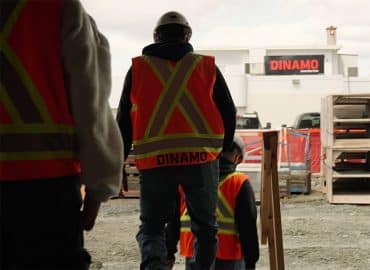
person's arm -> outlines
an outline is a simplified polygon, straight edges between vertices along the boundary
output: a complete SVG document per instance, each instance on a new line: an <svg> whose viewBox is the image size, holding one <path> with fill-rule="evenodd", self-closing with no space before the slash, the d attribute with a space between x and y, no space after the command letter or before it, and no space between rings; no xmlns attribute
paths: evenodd
<svg viewBox="0 0 370 270"><path fill-rule="evenodd" d="M131 89L132 83L132 69L130 68L127 73L125 79L121 97L118 108L117 113L116 119L120 129L122 138L124 143L124 160L126 160L131 148L132 142L132 123L130 115L132 104L130 98Z"/></svg>
<svg viewBox="0 0 370 270"><path fill-rule="evenodd" d="M69 96L71 109L75 123L78 145L78 155L81 165L81 183L86 186L87 200L97 215L97 206L100 202L108 200L112 196L118 194L122 177L123 155L123 148L122 141L117 124L114 119L108 100L110 94L111 80L110 54L108 41L97 29L94 21L85 11L79 1L75 0L63 1L62 26L62 59L66 85Z"/></svg>
<svg viewBox="0 0 370 270"><path fill-rule="evenodd" d="M216 79L214 87L213 98L218 108L220 113L223 120L225 133L224 137L224 141L223 148L225 150L230 148L232 144L235 131L236 121L236 109L231 95L225 80L220 70L216 66Z"/></svg>
<svg viewBox="0 0 370 270"><path fill-rule="evenodd" d="M242 186L237 196L236 200L235 219L239 232L239 236L241 244L243 255L244 256L246 269L255 269L255 265L259 258L259 246L257 228L256 222L257 218L257 212L253 190L249 182L245 181Z"/></svg>

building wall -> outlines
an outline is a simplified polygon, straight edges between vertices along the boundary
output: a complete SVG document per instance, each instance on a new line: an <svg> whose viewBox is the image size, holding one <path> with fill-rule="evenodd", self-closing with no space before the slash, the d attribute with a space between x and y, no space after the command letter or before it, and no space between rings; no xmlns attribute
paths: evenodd
<svg viewBox="0 0 370 270"><path fill-rule="evenodd" d="M357 66L358 55L338 54L338 47L334 46L327 48L299 48L263 49L265 48L226 50L202 50L197 52L203 54L215 56L216 62L227 83L239 113L257 111L263 124L270 121L273 128L278 128L283 124L292 125L297 115L304 112L320 112L321 97L331 94L362 93L370 93L370 79L350 78L349 85L346 75L347 67ZM318 75L264 75L264 55L319 55L324 53L324 74ZM113 108L117 108L123 84L124 76L113 76L112 88L114 93L110 100ZM246 74L245 65L249 64L250 74Z"/></svg>
<svg viewBox="0 0 370 270"><path fill-rule="evenodd" d="M239 49L241 50L235 49L237 50L197 50L196 53L199 53L204 55L208 55L215 56L216 60L216 62L219 66L230 65L234 65L234 64L238 65L249 62L249 51L245 49Z"/></svg>
<svg viewBox="0 0 370 270"><path fill-rule="evenodd" d="M273 50L267 50L267 54L265 55L272 56L279 56L300 55L324 55L324 74L329 76L338 74L338 69L333 67L336 62L334 55L337 55L336 51L338 50L334 49L326 49L328 50L320 49L287 49L281 49L279 50L275 49Z"/></svg>
<svg viewBox="0 0 370 270"><path fill-rule="evenodd" d="M257 111L263 124L270 121L273 128L278 128L283 124L292 125L298 114L305 112L320 112L321 97L335 93L342 93L344 85L342 76L325 76L321 75L313 76L306 75L304 76L264 76L258 77L256 76L248 78L248 96L247 111ZM293 79L298 81L293 83Z"/></svg>
<svg viewBox="0 0 370 270"><path fill-rule="evenodd" d="M358 57L357 55L345 54L341 54L339 55L338 56L339 60L338 63L338 67L343 75L346 76L347 76L348 68L351 67L357 67L358 65Z"/></svg>
<svg viewBox="0 0 370 270"><path fill-rule="evenodd" d="M370 78L350 78L349 81L346 78L344 81L344 92L347 93L370 93Z"/></svg>
<svg viewBox="0 0 370 270"><path fill-rule="evenodd" d="M298 114L305 112L320 112L321 106L321 98L330 94L338 94L366 92L370 93L370 79L366 80L361 80L357 78L350 78L349 87L346 77L346 71L347 67L357 66L358 55L338 54L340 47L327 45L329 46L316 46L301 48L282 48L266 49L262 48L239 50L215 50L199 51L199 53L214 55L216 59L216 63L220 68L228 85L239 113L258 111L261 121L264 126L266 122L271 122L273 128L278 128L283 124L292 125ZM324 55L324 74L314 75L265 75L264 66L264 55L272 56L297 55ZM249 74L245 74L245 64L249 62Z"/></svg>

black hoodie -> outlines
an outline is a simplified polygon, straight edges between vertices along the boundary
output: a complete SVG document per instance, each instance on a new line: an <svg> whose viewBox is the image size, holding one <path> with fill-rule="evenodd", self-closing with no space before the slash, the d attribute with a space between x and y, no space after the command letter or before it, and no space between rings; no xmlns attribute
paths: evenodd
<svg viewBox="0 0 370 270"><path fill-rule="evenodd" d="M225 150L232 145L235 128L235 122L236 110L230 93L226 83L219 69L216 66L216 79L214 87L213 96L214 101L219 110L220 113L223 120L225 133L223 147ZM122 136L124 143L124 159L126 160L132 144L132 125L130 115L131 106L130 95L132 83L131 72L131 67L126 75L121 98L120 101L117 114L117 120ZM173 42L167 42L163 43L155 43L145 47L142 52L143 55L159 57L167 60L178 61L189 52L193 52L193 48L191 44L187 43Z"/></svg>
<svg viewBox="0 0 370 270"><path fill-rule="evenodd" d="M257 229L256 224L257 216L257 212L255 198L253 189L249 181L245 181L239 191L236 198L235 211L235 223L238 229L241 246L244 257L245 265L247 269L254 269L255 265L259 258L259 246ZM220 159L220 179L227 175L236 171L236 165L221 156Z"/></svg>

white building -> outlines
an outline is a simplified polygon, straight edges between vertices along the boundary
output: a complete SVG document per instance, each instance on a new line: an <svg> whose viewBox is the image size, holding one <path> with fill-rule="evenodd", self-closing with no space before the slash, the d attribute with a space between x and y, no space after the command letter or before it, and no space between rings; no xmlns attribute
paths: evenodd
<svg viewBox="0 0 370 270"><path fill-rule="evenodd" d="M239 114L256 111L259 115L262 123L271 122L273 128L278 128L283 124L292 125L297 115L304 112L320 112L321 97L331 94L359 93L363 92L370 93L370 79L358 79L358 56L354 54L340 54L341 47L336 45L336 27L327 27L327 44L319 46L307 46L264 48L227 49L217 49L197 50L198 53L215 56L217 65L225 77L237 108Z"/></svg>

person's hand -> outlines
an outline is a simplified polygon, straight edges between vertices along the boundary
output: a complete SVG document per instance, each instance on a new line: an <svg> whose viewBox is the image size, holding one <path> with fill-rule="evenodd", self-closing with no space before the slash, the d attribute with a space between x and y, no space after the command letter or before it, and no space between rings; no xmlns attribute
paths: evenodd
<svg viewBox="0 0 370 270"><path fill-rule="evenodd" d="M126 172L125 167L123 169L122 184L122 189L127 192L128 190L128 180Z"/></svg>
<svg viewBox="0 0 370 270"><path fill-rule="evenodd" d="M175 263L175 255L173 254L168 254L167 259L167 265L168 269L167 267L168 270L172 270Z"/></svg>
<svg viewBox="0 0 370 270"><path fill-rule="evenodd" d="M101 203L100 201L97 201L93 199L89 196L89 193L87 189L84 202L82 214L82 221L83 229L87 231L90 231L94 226L97 215L98 214Z"/></svg>
<svg viewBox="0 0 370 270"><path fill-rule="evenodd" d="M167 261L168 270L172 270L175 263L175 258L173 255L173 258L168 258Z"/></svg>

